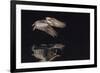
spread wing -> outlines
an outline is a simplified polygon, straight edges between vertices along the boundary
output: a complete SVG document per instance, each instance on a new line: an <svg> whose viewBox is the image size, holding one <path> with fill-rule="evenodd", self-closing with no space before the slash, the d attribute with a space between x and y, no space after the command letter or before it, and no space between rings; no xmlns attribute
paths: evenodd
<svg viewBox="0 0 100 73"><path fill-rule="evenodd" d="M43 31L52 36L52 37L57 36L57 34L55 30L45 21L41 20L36 21L32 26L33 26L33 31L37 29L41 31Z"/></svg>
<svg viewBox="0 0 100 73"><path fill-rule="evenodd" d="M48 20L48 18L50 23L49 24L54 27L61 28L63 28L67 25L65 23L54 18L49 17L45 18Z"/></svg>
<svg viewBox="0 0 100 73"><path fill-rule="evenodd" d="M57 32L50 26L48 26L45 30L45 32L52 36L53 37L57 36Z"/></svg>

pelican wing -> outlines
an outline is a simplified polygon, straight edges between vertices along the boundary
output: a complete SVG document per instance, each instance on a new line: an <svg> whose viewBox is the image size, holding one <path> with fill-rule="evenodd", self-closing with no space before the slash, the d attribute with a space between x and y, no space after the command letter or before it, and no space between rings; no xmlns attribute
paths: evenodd
<svg viewBox="0 0 100 73"><path fill-rule="evenodd" d="M57 35L56 31L47 23L44 21L43 23L43 20L39 20L35 22L32 26L35 26L33 27L33 31L36 29L41 30L39 31L44 31L45 32L53 37Z"/></svg>
<svg viewBox="0 0 100 73"><path fill-rule="evenodd" d="M33 30L37 29L43 31L45 31L44 27L45 28L49 25L47 23L43 22L45 20L38 20L35 22L34 23L32 26L33 26Z"/></svg>
<svg viewBox="0 0 100 73"><path fill-rule="evenodd" d="M59 28L63 28L67 25L65 23L54 18L51 18L51 22L52 22L51 26Z"/></svg>
<svg viewBox="0 0 100 73"><path fill-rule="evenodd" d="M50 26L47 27L45 32L52 36L53 37L57 36L57 32Z"/></svg>

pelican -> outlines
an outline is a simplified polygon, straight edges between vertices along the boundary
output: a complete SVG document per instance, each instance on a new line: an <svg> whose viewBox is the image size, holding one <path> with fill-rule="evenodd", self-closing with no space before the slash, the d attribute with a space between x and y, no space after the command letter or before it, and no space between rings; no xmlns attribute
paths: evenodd
<svg viewBox="0 0 100 73"><path fill-rule="evenodd" d="M60 28L64 28L66 26L65 23L62 22L54 18L48 17L47 17L43 20L38 20L36 21L32 24L33 30L34 31L37 29L45 32L53 37L57 36L57 32L55 31L53 27Z"/></svg>

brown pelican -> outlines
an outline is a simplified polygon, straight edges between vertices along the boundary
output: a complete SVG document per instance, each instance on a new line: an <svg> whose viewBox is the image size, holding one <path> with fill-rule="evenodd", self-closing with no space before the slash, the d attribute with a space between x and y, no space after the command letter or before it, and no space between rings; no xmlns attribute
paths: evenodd
<svg viewBox="0 0 100 73"><path fill-rule="evenodd" d="M35 21L32 25L33 29L33 31L36 29L40 30L45 32L53 37L57 36L57 32L55 31L53 27L60 28L64 28L66 26L65 23L62 22L54 18L48 17L47 16L45 20L39 20Z"/></svg>

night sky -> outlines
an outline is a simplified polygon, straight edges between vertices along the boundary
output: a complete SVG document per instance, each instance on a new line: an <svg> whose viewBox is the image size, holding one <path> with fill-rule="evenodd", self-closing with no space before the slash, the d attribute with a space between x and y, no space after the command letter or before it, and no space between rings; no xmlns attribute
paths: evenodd
<svg viewBox="0 0 100 73"><path fill-rule="evenodd" d="M51 43L49 44L53 43L51 44L57 43L61 43L65 44L65 48L63 50L63 56L62 56L64 60L82 60L89 59L90 57L90 14L88 13L81 13L65 12L57 12L45 11L41 11L21 10L21 46L22 44L21 49L21 61L24 62L35 62L36 60L32 55L32 45L35 44L40 44L44 43L48 44ZM34 31L32 31L32 24L37 20L46 19L44 18L49 16L49 17L53 17L61 21L66 23L66 27L62 29L55 28L55 29L58 33L58 37L56 37L54 38L44 32L38 30Z"/></svg>

